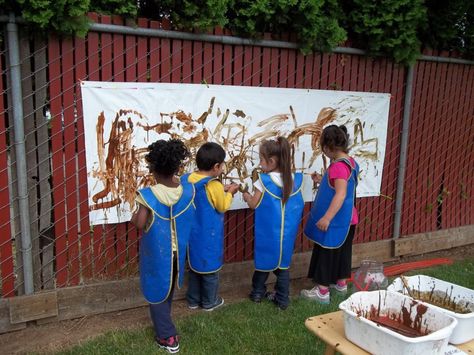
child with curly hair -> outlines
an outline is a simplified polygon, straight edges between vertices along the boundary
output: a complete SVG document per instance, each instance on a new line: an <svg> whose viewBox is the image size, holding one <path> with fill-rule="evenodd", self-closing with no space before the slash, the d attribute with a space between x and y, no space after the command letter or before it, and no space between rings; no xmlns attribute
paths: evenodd
<svg viewBox="0 0 474 355"><path fill-rule="evenodd" d="M139 190L136 200L139 207L132 217L131 221L142 233L139 251L139 265L141 289L145 298L149 303L151 317L155 332L155 339L159 347L171 353L179 352L179 341L176 328L171 318L171 307L175 284L181 287L183 280L185 265L186 252L195 212L195 208L193 202L195 193L193 185L185 181L181 181L175 176L178 172L184 161L190 154L183 142L177 139L172 139L168 141L158 140L149 146L149 152L145 158L149 165L149 170L154 176L156 184Z"/></svg>

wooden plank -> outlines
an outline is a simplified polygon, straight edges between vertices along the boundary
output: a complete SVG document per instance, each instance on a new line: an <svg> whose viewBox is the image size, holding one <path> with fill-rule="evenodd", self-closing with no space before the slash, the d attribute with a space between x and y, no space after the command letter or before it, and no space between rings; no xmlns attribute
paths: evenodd
<svg viewBox="0 0 474 355"><path fill-rule="evenodd" d="M26 328L26 323L11 324L10 319L10 303L8 298L0 298L0 334L12 331L14 331Z"/></svg>
<svg viewBox="0 0 474 355"><path fill-rule="evenodd" d="M125 82L137 82L137 66L138 62L137 53L137 46L139 39L147 41L145 37L137 37L130 35L126 35L125 38Z"/></svg>
<svg viewBox="0 0 474 355"><path fill-rule="evenodd" d="M199 41L193 41L192 44L192 66L191 70L192 78L191 82L197 84L201 83L203 80L203 55L204 51L203 46L203 42ZM204 59L208 60L207 58Z"/></svg>
<svg viewBox="0 0 474 355"><path fill-rule="evenodd" d="M10 324L16 324L44 318L53 317L58 315L57 292L45 292L32 295L10 298L9 308Z"/></svg>
<svg viewBox="0 0 474 355"><path fill-rule="evenodd" d="M151 77L151 73L148 69L150 60L151 62L151 48L148 52L148 37L142 36L137 37L137 74L136 81L141 82L146 82L150 81ZM138 18L138 26L141 28L148 28L149 20L142 18ZM157 23L155 20L154 22L156 25ZM151 44L151 37L150 42Z"/></svg>
<svg viewBox="0 0 474 355"><path fill-rule="evenodd" d="M44 116L44 111L46 107L48 86L47 71L47 40L41 35L37 33L34 38L35 63L35 99L36 107L35 112L36 132L38 144L37 148L38 160L38 187L41 200L39 211L39 231L40 245L42 252L42 264L41 269L42 285L44 289L50 289L54 288L54 238L51 221L53 208L52 201L51 187L49 181L51 174L49 143L49 122Z"/></svg>
<svg viewBox="0 0 474 355"><path fill-rule="evenodd" d="M172 45L171 64L171 82L174 83L179 83L181 82L182 68L182 51L183 41L175 39L173 39L171 45Z"/></svg>
<svg viewBox="0 0 474 355"><path fill-rule="evenodd" d="M192 83L192 78L193 68L192 66L194 53L193 52L193 42L188 40L182 41L182 57L181 68L182 72L181 77L181 81L179 82L186 83Z"/></svg>
<svg viewBox="0 0 474 355"><path fill-rule="evenodd" d="M99 74L102 81L110 81L114 79L113 72L113 65L114 61L113 48L114 43L112 39L112 35L108 33L100 33L100 42L96 45L95 38L93 43L94 45L94 50L98 51L100 59L100 66L98 61L96 66L93 70ZM101 23L106 24L111 24L112 22L110 16L103 15L101 18ZM89 56L94 53L89 49ZM98 44L101 48L97 47Z"/></svg>
<svg viewBox="0 0 474 355"><path fill-rule="evenodd" d="M161 78L160 69L160 63L161 59L160 54L160 38L155 37L151 37L149 40L149 82L160 82L160 76ZM150 28L159 29L160 23L156 21L150 21ZM140 81L148 81L147 78L141 78ZM141 46L139 43L139 53L141 53Z"/></svg>
<svg viewBox="0 0 474 355"><path fill-rule="evenodd" d="M297 50L291 49L288 50L288 55L286 59L286 63L285 63L287 67L286 76L287 76L286 85L287 88L295 88L295 76L296 68L295 70L296 62ZM284 78L285 74L284 68L282 72Z"/></svg>
<svg viewBox="0 0 474 355"><path fill-rule="evenodd" d="M233 63L233 47L229 45L224 45L223 50L223 55L224 57L222 65L223 73L223 80L222 84L225 85L232 85ZM224 34L230 34L226 32L225 32Z"/></svg>
<svg viewBox="0 0 474 355"><path fill-rule="evenodd" d="M105 80L112 80L116 82L121 82L125 81L125 73L126 69L124 55L124 41L125 37L121 34L112 34L112 42L113 40L112 48L113 54L111 61L113 65L113 77ZM119 16L112 16L112 24L119 25L123 25L123 19Z"/></svg>
<svg viewBox="0 0 474 355"><path fill-rule="evenodd" d="M387 240L382 240L365 243L358 243L353 245L352 267L359 267L362 260L368 259L383 262L394 260L393 253L393 239L385 239Z"/></svg>
<svg viewBox="0 0 474 355"><path fill-rule="evenodd" d="M6 108L3 95L0 95L0 179L3 183L0 187L0 262L1 290L0 296L5 297L14 296L14 278L13 249L12 247L10 217L10 200L8 170L8 163L7 144L6 140L7 134L5 116ZM0 55L0 72L3 72L4 66L4 57ZM1 310L0 313L0 333L3 329ZM0 92L3 92L3 80L0 80Z"/></svg>
<svg viewBox="0 0 474 355"><path fill-rule="evenodd" d="M37 186L38 179L37 172L38 165L36 148L38 144L35 133L36 129L34 101L34 90L32 70L30 42L29 34L22 33L20 39L20 56L22 59L20 67L21 69L23 105L26 157L29 210L30 220L31 246L31 250L33 265L33 283L35 291L41 289L41 267L39 237L38 221L39 219L39 210Z"/></svg>
<svg viewBox="0 0 474 355"><path fill-rule="evenodd" d="M75 38L74 51L76 71L75 72L75 87L77 118L77 152L78 174L79 183L78 190L79 216L80 264L81 269L80 274L82 280L92 278L92 262L93 256L92 252L88 202L87 171L85 144L84 121L82 100L80 82L87 79L86 57L87 59L86 43L85 39Z"/></svg>
<svg viewBox="0 0 474 355"><path fill-rule="evenodd" d="M76 136L77 138L74 89L74 44L72 38L62 40L62 73L62 103L64 124L63 128L64 142L65 177L67 216L67 247L68 269L68 285L77 285L79 282L79 257L78 218L78 200L77 195L78 187L76 183L77 173Z"/></svg>
<svg viewBox="0 0 474 355"><path fill-rule="evenodd" d="M52 180L54 204L55 225L54 227L56 243L55 247L56 253L56 283L57 287L64 287L67 283L67 236L66 221L65 186L64 182L65 178L64 169L63 140L63 135L62 102L61 97L62 93L61 80L61 57L60 40L57 38L50 38L48 49L50 86L51 132L52 168Z"/></svg>
<svg viewBox="0 0 474 355"><path fill-rule="evenodd" d="M271 48L270 51L270 55L268 64L269 68L269 75L268 86L273 87L278 87L279 79L280 65L279 61L280 57L280 50L277 48Z"/></svg>
<svg viewBox="0 0 474 355"><path fill-rule="evenodd" d="M213 69L212 65L213 61L213 47L212 43L205 42L203 45L204 56L203 71L203 79L207 84L213 83Z"/></svg>
<svg viewBox="0 0 474 355"><path fill-rule="evenodd" d="M466 226L439 231L423 233L397 239L394 243L394 256L411 255L416 255L441 250L449 249L474 243L474 224Z"/></svg>
<svg viewBox="0 0 474 355"><path fill-rule="evenodd" d="M302 53L298 53L296 63L295 83L295 87L298 88L302 88L304 87L303 80L304 82L305 72L305 57Z"/></svg>
<svg viewBox="0 0 474 355"><path fill-rule="evenodd" d="M245 251L244 260L253 260L254 232L254 210L248 209L246 211L245 238Z"/></svg>
<svg viewBox="0 0 474 355"><path fill-rule="evenodd" d="M244 55L244 47L242 46L235 46L234 49L234 61L233 78L232 83L233 81L233 85L243 85L243 75L244 63L243 59Z"/></svg>

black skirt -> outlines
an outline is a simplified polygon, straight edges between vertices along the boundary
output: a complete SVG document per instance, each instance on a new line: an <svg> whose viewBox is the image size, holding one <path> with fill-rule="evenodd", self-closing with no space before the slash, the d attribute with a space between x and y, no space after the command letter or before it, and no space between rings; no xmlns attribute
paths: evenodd
<svg viewBox="0 0 474 355"><path fill-rule="evenodd" d="M314 244L311 260L308 272L308 278L310 278L318 284L324 286L328 286L337 282L337 280L350 278L351 274L352 248L352 244L355 232L355 225L351 225L349 231L347 238L341 247L334 249L330 249L324 248L317 244Z"/></svg>

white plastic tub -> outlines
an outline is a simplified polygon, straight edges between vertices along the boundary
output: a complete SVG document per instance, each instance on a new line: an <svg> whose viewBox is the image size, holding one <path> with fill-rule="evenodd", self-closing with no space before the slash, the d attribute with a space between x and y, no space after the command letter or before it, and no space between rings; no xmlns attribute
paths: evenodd
<svg viewBox="0 0 474 355"><path fill-rule="evenodd" d="M457 319L458 323L451 336L449 342L453 344L461 344L474 339L474 290L470 289L438 279L423 275L416 275L409 277L405 277L408 287L412 290L420 292L440 292L448 295L449 298L455 302L464 305L471 310L471 313L459 313L434 305L431 306L436 308ZM404 287L401 279L397 277L388 288L388 290L400 292L408 296L408 292Z"/></svg>
<svg viewBox="0 0 474 355"><path fill-rule="evenodd" d="M428 328L428 334L416 337L409 337L379 325L367 318L371 312L380 310L380 317L387 316L394 320L402 316L402 309L406 310L412 323L418 315L417 306L422 304L400 293L383 291L359 292L352 295L338 306L344 313L344 326L346 336L349 340L372 354L395 355L411 355L444 354L450 336L457 323L456 319L426 304L426 311L421 317L421 330L424 334Z"/></svg>

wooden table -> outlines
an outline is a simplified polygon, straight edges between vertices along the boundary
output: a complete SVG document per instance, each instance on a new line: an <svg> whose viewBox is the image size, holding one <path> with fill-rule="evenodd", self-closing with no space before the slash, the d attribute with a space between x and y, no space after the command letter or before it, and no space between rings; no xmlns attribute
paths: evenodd
<svg viewBox="0 0 474 355"><path fill-rule="evenodd" d="M370 354L348 340L345 336L344 330L343 315L342 311L335 312L316 316L308 318L305 322L307 329L313 333L323 341L326 342L325 355L333 355L337 350L340 354L355 355L361 355ZM474 340L460 345L456 345L457 348L469 354L474 354Z"/></svg>

